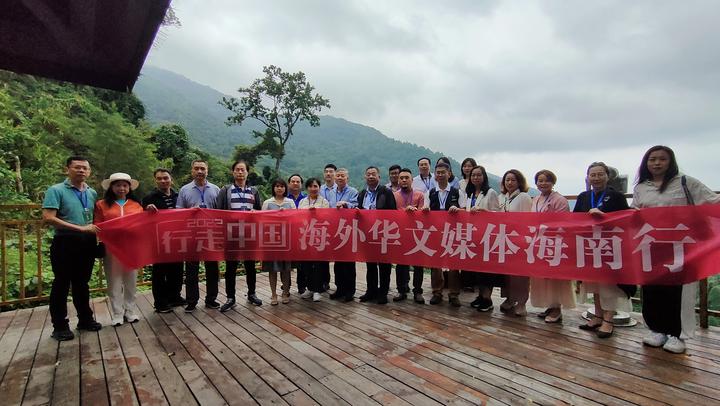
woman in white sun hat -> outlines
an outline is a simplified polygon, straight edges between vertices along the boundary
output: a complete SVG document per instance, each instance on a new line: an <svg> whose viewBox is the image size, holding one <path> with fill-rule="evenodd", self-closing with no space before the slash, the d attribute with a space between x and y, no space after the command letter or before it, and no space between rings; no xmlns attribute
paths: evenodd
<svg viewBox="0 0 720 406"><path fill-rule="evenodd" d="M135 311L135 305L137 270L127 268L110 253L106 252L103 261L108 286L107 290L113 326L120 326L125 321L132 323L140 320ZM132 192L138 187L139 182L126 173L113 173L109 178L102 181L101 185L105 191L104 198L96 202L94 213L94 223L96 224L116 218L143 212L142 206Z"/></svg>

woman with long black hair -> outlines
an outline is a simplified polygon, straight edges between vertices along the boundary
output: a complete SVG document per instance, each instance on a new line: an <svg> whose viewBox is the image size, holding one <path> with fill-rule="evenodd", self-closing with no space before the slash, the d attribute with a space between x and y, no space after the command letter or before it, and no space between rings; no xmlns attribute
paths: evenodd
<svg viewBox="0 0 720 406"><path fill-rule="evenodd" d="M720 196L696 179L680 173L673 150L666 146L658 145L649 149L644 155L638 171L637 183L634 189L632 206L639 209L654 207L695 205L714 203L720 203ZM684 340L693 336L695 327L694 307L697 294L697 282L688 284L664 286L658 285L642 285L643 304L642 309L643 317L650 331L643 341L645 345L662 348L671 353L684 353L686 348Z"/></svg>

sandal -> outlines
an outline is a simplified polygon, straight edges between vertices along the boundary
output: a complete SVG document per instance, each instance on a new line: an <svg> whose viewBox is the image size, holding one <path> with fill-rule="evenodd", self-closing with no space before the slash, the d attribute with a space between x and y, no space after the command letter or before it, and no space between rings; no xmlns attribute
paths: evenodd
<svg viewBox="0 0 720 406"><path fill-rule="evenodd" d="M597 330L602 324L602 318L597 316L593 316L591 320L590 320L585 324L579 326L580 330L592 331ZM598 323L593 325L592 321L598 321Z"/></svg>
<svg viewBox="0 0 720 406"><path fill-rule="evenodd" d="M271 297L271 301L270 304L273 305L278 305L278 300L277 295L273 294Z"/></svg>
<svg viewBox="0 0 720 406"><path fill-rule="evenodd" d="M612 320L609 320L603 319L602 324L606 324L605 323L609 324L612 328L608 331L603 331L599 329L598 329L596 333L598 337L604 339L604 338L608 338L612 336L614 331L614 325Z"/></svg>
<svg viewBox="0 0 720 406"><path fill-rule="evenodd" d="M557 323L561 321L562 320L562 316L561 309L557 308L558 309L551 309L547 314L544 320L546 323ZM553 316L552 314L557 310L557 314Z"/></svg>
<svg viewBox="0 0 720 406"><path fill-rule="evenodd" d="M550 308L548 308L542 312L541 312L536 315L540 318L544 318L549 314L552 309Z"/></svg>

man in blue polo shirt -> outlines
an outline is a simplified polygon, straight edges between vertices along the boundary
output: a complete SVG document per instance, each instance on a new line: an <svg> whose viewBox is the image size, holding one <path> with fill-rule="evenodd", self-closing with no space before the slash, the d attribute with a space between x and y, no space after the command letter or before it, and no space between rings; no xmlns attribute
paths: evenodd
<svg viewBox="0 0 720 406"><path fill-rule="evenodd" d="M69 326L67 315L67 296L71 287L73 301L79 320L77 326L78 330L97 331L102 327L94 318L89 303L89 282L94 264L96 247L96 233L100 230L93 222L93 210L97 196L96 192L85 183L91 172L90 163L84 157L74 156L67 159L66 164L67 178L64 182L53 185L46 192L42 207L44 221L55 228L50 254L52 269L54 276L50 296L50 312L54 330L51 337L59 341L71 340L75 337Z"/></svg>

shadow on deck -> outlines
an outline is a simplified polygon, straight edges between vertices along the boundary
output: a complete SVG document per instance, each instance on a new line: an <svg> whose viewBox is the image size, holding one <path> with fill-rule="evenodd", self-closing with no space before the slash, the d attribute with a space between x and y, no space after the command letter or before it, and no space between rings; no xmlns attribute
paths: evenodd
<svg viewBox="0 0 720 406"><path fill-rule="evenodd" d="M265 303L257 308L240 299L235 310L224 314L201 306L191 315L176 307L174 314L154 314L150 293L138 295L141 322L116 328L105 327L98 333L84 332L71 341L59 343L49 337L52 329L47 306L2 313L0 317L0 397L3 405L78 404L212 405L217 404L381 404L385 405L466 404L660 404L707 405L720 403L720 329L699 330L697 339L688 341L687 355L675 355L641 345L645 327L617 328L614 337L604 340L577 328L581 321L578 311L566 312L562 324L550 325L531 314L523 320L500 314L497 299L494 313L480 313L469 307L473 294L462 293L463 307L417 305L409 301L385 305L332 302L324 294L322 303L303 300L294 292L289 305L270 306L267 274L259 274L257 293ZM105 300L93 301L97 319L105 326L111 322ZM364 271L358 269L358 291L364 291ZM239 292L245 292L244 280L238 282ZM426 275L426 299L429 295L429 279Z"/></svg>

